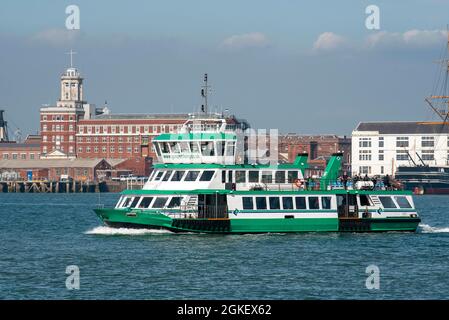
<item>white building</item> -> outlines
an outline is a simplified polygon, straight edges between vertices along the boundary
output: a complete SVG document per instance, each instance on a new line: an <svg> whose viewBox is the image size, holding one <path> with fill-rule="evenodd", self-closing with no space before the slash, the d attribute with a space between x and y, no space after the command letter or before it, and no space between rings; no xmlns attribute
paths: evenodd
<svg viewBox="0 0 449 320"><path fill-rule="evenodd" d="M428 122L361 122L352 133L352 173L366 175L394 175L398 166L411 166L424 164L428 165L447 166L449 157L449 126L445 125Z"/></svg>

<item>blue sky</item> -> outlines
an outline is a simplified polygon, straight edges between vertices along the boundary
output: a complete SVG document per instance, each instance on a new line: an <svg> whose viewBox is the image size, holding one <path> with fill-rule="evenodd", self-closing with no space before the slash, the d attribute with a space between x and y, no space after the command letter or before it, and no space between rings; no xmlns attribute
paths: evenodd
<svg viewBox="0 0 449 320"><path fill-rule="evenodd" d="M427 120L433 116L424 102L424 97L432 93L437 66L432 62L439 58L445 43L444 31L448 22L449 0L367 1L270 1L266 0L228 1L43 1L2 1L0 8L0 108L6 109L8 118L26 134L38 130L38 112L41 104L54 104L58 96L59 76L68 64L68 57L64 53L72 48L77 52L75 63L85 78L85 99L100 106L106 100L114 113L190 112L201 104L199 93L203 73L208 71L213 90L210 102L219 109L228 107L236 114L249 120L255 128L278 128L281 132L350 134L359 121L392 120ZM80 8L81 28L78 32L65 30L65 7L75 3ZM365 26L365 7L372 3L380 8L380 30L368 30Z"/></svg>

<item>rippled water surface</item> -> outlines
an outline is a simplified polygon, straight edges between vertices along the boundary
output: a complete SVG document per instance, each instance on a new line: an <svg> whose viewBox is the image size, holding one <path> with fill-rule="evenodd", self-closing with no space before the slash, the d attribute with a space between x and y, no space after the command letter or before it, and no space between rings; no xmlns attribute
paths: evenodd
<svg viewBox="0 0 449 320"><path fill-rule="evenodd" d="M449 299L449 196L422 196L414 199L423 220L417 233L345 234L331 233L235 235L174 234L164 231L113 229L103 226L92 210L100 202L108 206L113 205L118 196L114 194L101 195L101 199L95 194L0 194L0 299ZM66 290L66 268L70 265L77 265L80 271L80 290ZM368 276L365 272L368 265L376 265L380 271L380 290L368 290L364 284Z"/></svg>

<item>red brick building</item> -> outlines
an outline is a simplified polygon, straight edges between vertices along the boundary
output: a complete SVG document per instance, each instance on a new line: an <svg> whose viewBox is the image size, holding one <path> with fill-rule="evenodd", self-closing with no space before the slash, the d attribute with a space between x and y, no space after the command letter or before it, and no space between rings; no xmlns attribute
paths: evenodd
<svg viewBox="0 0 449 320"><path fill-rule="evenodd" d="M40 158L40 146L41 148L40 140L40 136L29 135L26 140L22 143L18 143L14 141L0 143L0 159L5 160L34 160Z"/></svg>
<svg viewBox="0 0 449 320"><path fill-rule="evenodd" d="M351 139L345 136L329 135L308 135L286 134L279 136L279 153L289 162L293 161L298 153L303 153L305 152L309 154L309 161L311 169L316 169L316 171L324 170L327 161L332 154L338 152L343 152L343 170L350 171L351 147Z"/></svg>

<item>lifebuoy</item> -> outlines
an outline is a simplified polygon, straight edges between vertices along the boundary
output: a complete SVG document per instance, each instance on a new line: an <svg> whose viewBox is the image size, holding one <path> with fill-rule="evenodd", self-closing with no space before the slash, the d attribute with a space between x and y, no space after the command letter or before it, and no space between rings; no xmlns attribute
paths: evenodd
<svg viewBox="0 0 449 320"><path fill-rule="evenodd" d="M299 179L295 179L294 181L294 185L299 188L301 188L304 184L304 180Z"/></svg>

